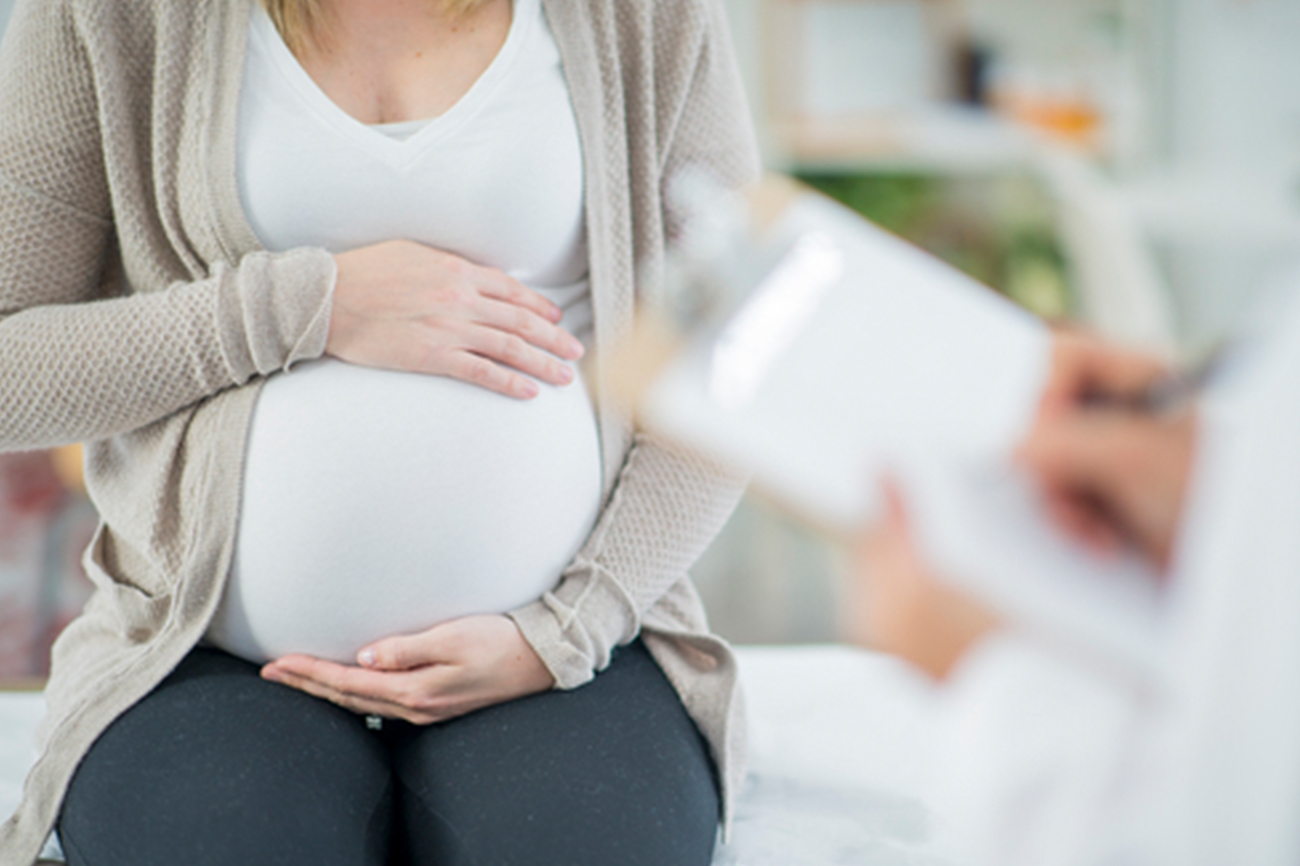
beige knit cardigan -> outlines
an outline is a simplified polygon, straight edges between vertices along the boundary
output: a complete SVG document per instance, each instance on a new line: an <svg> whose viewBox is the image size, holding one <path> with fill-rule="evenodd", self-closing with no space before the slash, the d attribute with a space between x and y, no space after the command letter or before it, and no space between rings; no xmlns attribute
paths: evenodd
<svg viewBox="0 0 1300 866"><path fill-rule="evenodd" d="M87 441L87 482L103 521L84 561L97 592L56 644L39 757L18 810L0 829L0 866L29 866L54 823L66 785L80 759L109 723L153 688L201 638L220 598L234 547L245 439L261 381L324 352L335 273L333 258L318 248L271 254L261 249L242 212L235 177L236 118L251 0L20 0L0 51L0 451ZM661 195L668 178L688 164L701 164L734 187L756 178L758 160L719 0L543 0L562 55L582 140L597 360L629 331L638 301L648 301L677 219ZM742 723L735 662L726 645L708 634L703 610L686 572L724 522L740 494L740 483L711 465L637 430L604 396L599 359L595 370L606 499L597 527L551 594L511 614L564 690L580 686L608 664L611 649L641 634L710 744L722 778L727 809L742 775Z"/></svg>

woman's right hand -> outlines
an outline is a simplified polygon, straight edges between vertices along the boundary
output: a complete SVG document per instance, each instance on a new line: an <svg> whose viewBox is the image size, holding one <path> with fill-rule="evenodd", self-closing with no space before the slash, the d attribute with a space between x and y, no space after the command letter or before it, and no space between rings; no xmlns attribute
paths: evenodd
<svg viewBox="0 0 1300 866"><path fill-rule="evenodd" d="M400 240L385 242L335 255L338 271L326 350L328 355L363 366L452 377L522 400L537 396L539 388L530 377L555 385L566 385L575 379L573 369L565 362L580 359L584 347L558 325L563 312L543 296L496 269L478 266L458 256L411 241Z"/></svg>

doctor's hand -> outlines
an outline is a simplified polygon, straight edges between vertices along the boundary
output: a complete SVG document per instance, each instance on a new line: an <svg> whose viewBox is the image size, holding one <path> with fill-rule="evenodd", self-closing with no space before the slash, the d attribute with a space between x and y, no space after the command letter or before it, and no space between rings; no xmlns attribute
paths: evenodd
<svg viewBox="0 0 1300 866"><path fill-rule="evenodd" d="M1173 417L1119 410L1086 408L1042 416L1016 456L1038 479L1055 520L1069 533L1095 549L1108 552L1130 544L1161 570L1168 567L1182 513L1193 460L1198 421L1190 410Z"/></svg>
<svg viewBox="0 0 1300 866"><path fill-rule="evenodd" d="M1070 331L1055 334L1051 370L1035 425L1019 452L1019 459L1039 480L1048 514L1064 531L1096 550L1110 553L1129 543L1162 568L1168 563L1191 463L1195 425L1191 413L1170 417L1115 407L1135 403L1170 374L1167 365L1151 355L1114 346L1097 338Z"/></svg>
<svg viewBox="0 0 1300 866"><path fill-rule="evenodd" d="M1139 397L1168 374L1169 368L1163 361L1149 354L1116 346L1094 336L1082 332L1062 330L1054 333L1051 354L1051 364L1040 407L1040 417L1076 409L1090 397L1100 395L1122 399Z"/></svg>
<svg viewBox="0 0 1300 866"><path fill-rule="evenodd" d="M914 664L935 679L944 679L972 646L1002 626L999 618L976 599L937 579L926 565L913 539L901 494L893 483L885 484L886 515L866 533L859 547L851 578L845 629L855 643L896 655Z"/></svg>
<svg viewBox="0 0 1300 866"><path fill-rule="evenodd" d="M553 688L554 679L512 620L504 615L482 615L449 621L417 634L387 638L368 646L358 654L358 666L343 665L302 655L286 656L263 667L262 677L301 690L360 714L372 714L422 725L444 721L485 707Z"/></svg>
<svg viewBox="0 0 1300 866"><path fill-rule="evenodd" d="M548 299L497 269L478 266L460 257L414 242L402 240L382 243L335 255L338 270L325 353L361 366L453 377L521 400L535 397L540 389L528 376L557 386L570 384L576 375L566 362L581 358L584 347L558 325L562 311Z"/></svg>

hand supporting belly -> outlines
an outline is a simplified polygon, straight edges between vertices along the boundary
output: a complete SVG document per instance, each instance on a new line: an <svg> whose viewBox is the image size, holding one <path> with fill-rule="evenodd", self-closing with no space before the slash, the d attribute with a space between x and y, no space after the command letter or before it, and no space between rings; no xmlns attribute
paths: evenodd
<svg viewBox="0 0 1300 866"><path fill-rule="evenodd" d="M488 614L454 620L413 635L393 637L375 643L358 653L358 666L343 665L302 655L291 655L264 666L262 677L299 689L358 713L403 719L416 725L443 721L491 705L553 688L555 680L509 617Z"/></svg>
<svg viewBox="0 0 1300 866"><path fill-rule="evenodd" d="M338 268L326 354L365 367L446 376L520 399L536 398L540 388L528 375L555 386L572 382L573 372L562 360L575 361L583 356L582 344L559 326L563 311L537 292L495 268L479 266L453 254L410 241L398 239L335 255Z"/></svg>

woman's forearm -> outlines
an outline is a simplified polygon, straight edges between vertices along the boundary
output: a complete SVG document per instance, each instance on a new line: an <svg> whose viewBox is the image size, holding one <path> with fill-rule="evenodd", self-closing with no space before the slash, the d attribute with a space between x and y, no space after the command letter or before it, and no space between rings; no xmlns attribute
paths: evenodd
<svg viewBox="0 0 1300 866"><path fill-rule="evenodd" d="M104 133L129 121L119 102L108 103L91 63L92 51L84 39L91 7L57 0L30 0L15 7L0 56L0 252L0 452L100 438L143 427L223 389L323 352L335 271L333 259L322 250L299 250L282 255L252 254L235 266L219 266L202 275L183 268L174 258L150 260L183 280L163 290L106 298L105 278L113 269L114 242L133 250L165 231L128 207L122 214L116 200L130 195L110 184ZM155 271L148 273L151 290L167 278ZM115 136L120 146L130 136Z"/></svg>
<svg viewBox="0 0 1300 866"><path fill-rule="evenodd" d="M609 502L591 536L552 592L533 604L511 613L524 635L555 678L559 688L572 688L585 683L608 665L613 649L634 639L640 631L643 615L679 582L720 531L744 492L745 480L703 457L671 445L657 436L641 433L636 437Z"/></svg>
<svg viewBox="0 0 1300 866"><path fill-rule="evenodd" d="M333 258L323 250L303 249L280 255L251 254L236 268L219 267L209 279L175 285L163 291L80 303L35 304L9 313L0 320L0 450L28 449L102 438L140 428L225 389L322 354L328 329L330 296L334 279ZM13 310L20 282L0 280L0 310ZM0 271L13 270L16 259L12 254ZM49 239L51 253L60 249L56 240Z"/></svg>

